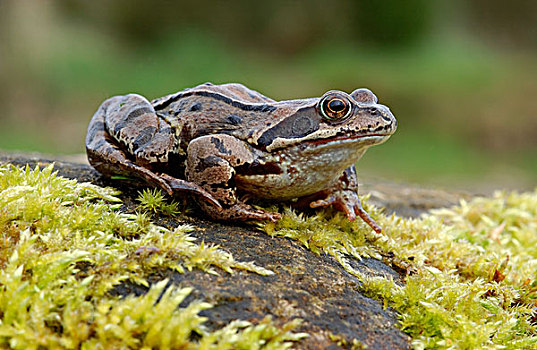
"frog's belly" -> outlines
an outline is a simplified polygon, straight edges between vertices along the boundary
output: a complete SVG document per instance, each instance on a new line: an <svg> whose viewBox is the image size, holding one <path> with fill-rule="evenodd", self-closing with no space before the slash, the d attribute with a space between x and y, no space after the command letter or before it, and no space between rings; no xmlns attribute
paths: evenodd
<svg viewBox="0 0 537 350"><path fill-rule="evenodd" d="M260 198L285 200L304 196L315 193L328 188L337 181L345 169L356 162L366 151L367 147L349 147L343 144L312 148L295 148L272 154L265 159L266 165L261 169L266 169L266 173L246 174L236 174L235 179L237 188Z"/></svg>
<svg viewBox="0 0 537 350"><path fill-rule="evenodd" d="M341 175L341 172L334 173L334 172L313 173L309 173L298 167L284 169L281 174L250 175L242 176L236 176L236 184L238 189L253 195L259 198L276 199L285 200L299 197L311 194L327 188Z"/></svg>

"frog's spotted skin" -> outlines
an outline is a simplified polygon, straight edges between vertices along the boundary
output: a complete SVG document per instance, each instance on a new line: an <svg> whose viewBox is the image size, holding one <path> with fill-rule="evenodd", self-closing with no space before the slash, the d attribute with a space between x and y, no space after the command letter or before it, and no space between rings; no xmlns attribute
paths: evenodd
<svg viewBox="0 0 537 350"><path fill-rule="evenodd" d="M370 146L384 142L396 130L397 122L386 106L378 104L376 96L367 89L358 89L350 94L339 91L328 91L322 97L284 101L275 101L239 84L213 85L208 83L154 100L150 102L140 95L132 94L110 98L102 104L90 122L86 142L89 162L106 176L116 175L135 176L172 194L179 191L186 191L195 195L204 211L212 218L224 220L278 220L281 215L254 208L238 198L245 195L278 200L297 198L313 207L332 206L345 212L352 221L358 214L375 230L381 230L361 207L357 192L357 185L354 164Z"/></svg>

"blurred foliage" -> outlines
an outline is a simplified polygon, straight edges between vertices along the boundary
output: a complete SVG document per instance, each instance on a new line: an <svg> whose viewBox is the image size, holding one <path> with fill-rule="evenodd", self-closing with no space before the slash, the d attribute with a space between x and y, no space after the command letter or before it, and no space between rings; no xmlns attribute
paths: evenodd
<svg viewBox="0 0 537 350"><path fill-rule="evenodd" d="M519 188L533 188L537 179L537 99L527 98L537 94L537 49L537 12L533 1L517 0L507 6L499 1L444 2L419 0L378 2L362 0L306 1L227 1L181 2L160 0L151 2L58 0L49 2L4 0L0 5L0 102L4 106L0 118L0 148L69 153L83 152L85 132L90 117L104 99L112 95L137 92L151 99L207 81L216 83L237 81L276 99L318 96L330 89L352 90L364 86L373 90L383 102L391 107L399 121L399 130L385 145L371 149L361 162L360 169L387 177L440 184L488 184Z"/></svg>
<svg viewBox="0 0 537 350"><path fill-rule="evenodd" d="M170 32L178 29L201 28L234 42L262 50L288 54L302 51L325 40L344 39L354 43L367 42L383 45L401 45L413 43L427 33L430 25L433 2L425 0L411 0L402 2L395 0L379 2L364 0L334 0L329 3L323 0L301 1L276 0L259 2L247 0L230 1L210 0L203 3L162 0L138 3L133 7L131 1L125 0L113 1L99 0L90 2L77 0L60 0L60 8L67 17L82 19L102 30L116 35L118 39L138 44L150 44Z"/></svg>
<svg viewBox="0 0 537 350"><path fill-rule="evenodd" d="M531 48L535 49L537 45L537 2L533 0L519 0L512 2L507 7L505 2L500 0L473 0L465 3L468 16L468 22L474 31L479 31L484 34L481 36L489 43L495 45L502 45L511 48Z"/></svg>
<svg viewBox="0 0 537 350"><path fill-rule="evenodd" d="M352 14L355 19L353 22L353 31L356 37L362 41L384 46L405 45L414 43L428 33L431 28L432 17L431 15L434 4L431 0L410 0L404 1L392 0L378 1L358 0L353 2L353 9Z"/></svg>

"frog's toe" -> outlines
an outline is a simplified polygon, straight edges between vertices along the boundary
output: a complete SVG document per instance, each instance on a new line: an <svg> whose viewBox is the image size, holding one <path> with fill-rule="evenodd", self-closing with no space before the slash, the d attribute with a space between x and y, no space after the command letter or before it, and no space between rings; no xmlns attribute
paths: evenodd
<svg viewBox="0 0 537 350"><path fill-rule="evenodd" d="M245 221L249 220L264 221L268 220L274 222L279 221L282 217L281 213L274 212L269 212L261 209L257 209L249 205L240 203L233 206L229 209L234 213L231 215L238 215L237 219Z"/></svg>
<svg viewBox="0 0 537 350"><path fill-rule="evenodd" d="M332 195L330 195L326 197L326 198L314 201L309 204L310 207L313 208L327 207L331 205L334 205L337 201L337 200L336 196Z"/></svg>
<svg viewBox="0 0 537 350"><path fill-rule="evenodd" d="M173 190L171 186L167 183L163 181L162 183L159 183L160 187L170 196L173 196L174 191Z"/></svg>
<svg viewBox="0 0 537 350"><path fill-rule="evenodd" d="M346 215L349 221L354 221L356 218L356 207L349 208L348 206L344 206L342 209L338 209L339 211L343 211Z"/></svg>
<svg viewBox="0 0 537 350"><path fill-rule="evenodd" d="M275 212L265 212L265 218L262 220L268 220L274 222L276 222L282 219L282 214Z"/></svg>
<svg viewBox="0 0 537 350"><path fill-rule="evenodd" d="M380 234L381 228L362 207L358 194L356 192L349 190L344 190L335 192L327 196L323 199L317 200L310 203L310 208L315 208L332 206L337 210L345 213L349 221L354 221L358 216L376 232Z"/></svg>
<svg viewBox="0 0 537 350"><path fill-rule="evenodd" d="M310 203L310 208L316 208L327 207L331 206L337 210L337 211L344 212L349 220L350 221L354 221L356 218L357 203L349 198L341 196L334 195L330 195L324 199L318 200Z"/></svg>
<svg viewBox="0 0 537 350"><path fill-rule="evenodd" d="M203 189L203 188L192 182L179 179L173 177L164 173L159 175L165 181L166 185L170 190L171 192L166 191L171 195L175 194L174 193L183 191L190 192L200 198L206 201L214 207L221 208L220 202L216 199L209 193Z"/></svg>
<svg viewBox="0 0 537 350"><path fill-rule="evenodd" d="M381 233L382 229L376 222L360 205L359 207L355 207L355 211L358 216L366 223L377 233Z"/></svg>
<svg viewBox="0 0 537 350"><path fill-rule="evenodd" d="M281 219L282 215L276 212L271 212L256 208L244 203L238 203L226 208L209 207L205 204L200 203L203 210L211 217L216 220L231 221L270 221L275 222Z"/></svg>

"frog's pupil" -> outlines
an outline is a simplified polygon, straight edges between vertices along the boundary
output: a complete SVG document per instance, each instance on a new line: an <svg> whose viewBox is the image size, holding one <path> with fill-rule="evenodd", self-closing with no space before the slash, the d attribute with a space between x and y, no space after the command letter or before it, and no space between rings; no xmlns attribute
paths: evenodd
<svg viewBox="0 0 537 350"><path fill-rule="evenodd" d="M328 106L331 111L335 113L338 113L344 110L345 109L345 105L344 102L339 99L335 99L331 101L330 101Z"/></svg>

